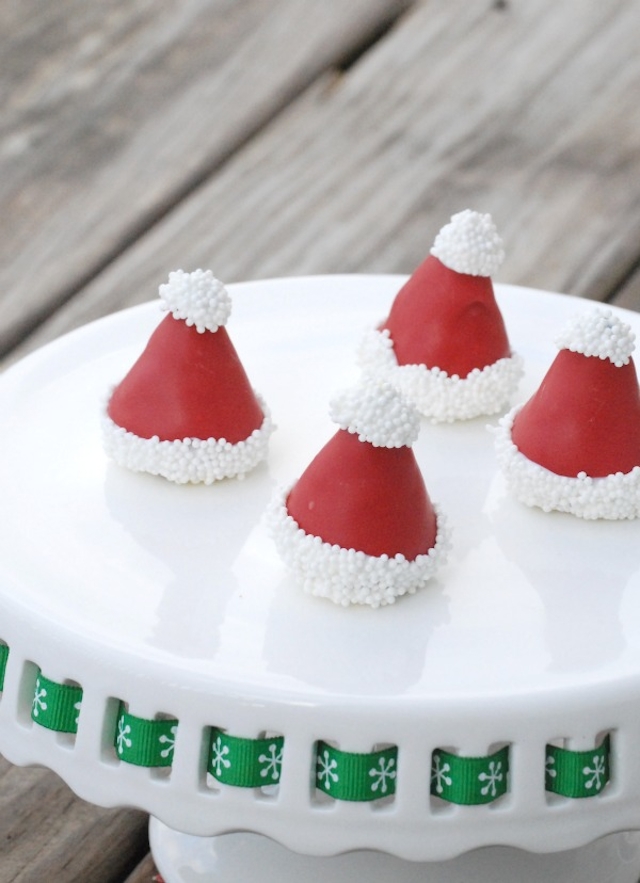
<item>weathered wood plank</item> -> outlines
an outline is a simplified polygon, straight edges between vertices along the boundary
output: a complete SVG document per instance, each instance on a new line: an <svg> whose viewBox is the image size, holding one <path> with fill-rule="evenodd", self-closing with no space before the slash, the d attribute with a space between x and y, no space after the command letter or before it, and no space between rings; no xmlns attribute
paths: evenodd
<svg viewBox="0 0 640 883"><path fill-rule="evenodd" d="M3 309L0 350L57 305L216 168L320 73L347 57L402 10L410 0L280 0L276 5L258 0L113 0L97 4L74 0L44 5L36 0L3 4L0 15L3 38L0 89L3 110L0 122L0 287Z"/></svg>
<svg viewBox="0 0 640 883"><path fill-rule="evenodd" d="M156 883L159 879L158 871L151 856L147 855L145 858L123 883Z"/></svg>
<svg viewBox="0 0 640 883"><path fill-rule="evenodd" d="M455 0L425 0L346 74L316 85L92 283L29 343L39 343L76 324L122 306L152 298L171 268L208 266L225 281L263 276L352 271L409 272L424 256L436 232L452 212L468 207L491 211L505 239L508 254L500 279L606 300L640 251L640 117L634 108L640 89L640 18L635 0L541 0L534 4L514 3L501 8Z"/></svg>
<svg viewBox="0 0 640 883"><path fill-rule="evenodd" d="M60 167L42 152L42 190L32 189L25 170L8 205L25 203L34 223L31 243L27 221L5 239L19 246L11 271L23 286L34 284L34 302L45 295L57 298L71 277L81 281L98 259L120 250L141 229L118 218L130 186L137 217L158 223L28 341L30 348L79 323L125 305L153 297L158 283L176 266L209 266L225 280L295 273L349 271L409 272L422 258L438 228L451 212L469 206L492 211L506 240L508 257L500 278L605 299L638 261L640 222L638 199L640 127L634 101L640 92L639 23L634 0L603 4L594 0L540 0L536 4L514 3L503 9L455 0L426 0L362 60L345 73L319 81L260 133L251 127L259 100L241 121L234 107L236 135L219 150L220 166L208 181L195 186L207 173L196 162L180 180L191 180L194 192L182 200L176 190L158 195L159 184L144 162L155 163L156 175L179 162L179 151L161 137L176 124L190 128L195 110L211 98L201 79L183 117L178 95L155 97L173 112L142 118L140 142L132 119L145 90L119 116L113 108L102 123L113 142L92 130L106 114L90 114L82 142L88 152L95 137L108 158L97 173L87 154ZM4 880L37 880L48 858L48 880L108 880L73 869L74 877L51 876L51 851L65 860L91 829L100 845L127 836L119 826L131 816L94 810L53 787L51 774L22 769L3 776L0 801L1 876L8 861L24 875ZM121 3L120 25L143 45L144 15L165 35L164 52L180 68L179 42L171 43L172 6L154 18L151 6L140 6L139 32L128 22L128 4ZM14 99L28 102L36 83L52 82L50 114L71 107L61 77L46 81L52 53L34 73L26 69ZM35 122L4 149L17 158L42 136ZM7 315L25 316L20 298L27 289L3 285ZM247 59L255 49L258 64L277 57L253 35L239 55ZM98 65L99 79L119 70L118 28L112 27L111 67ZM618 304L640 295L636 276L615 296ZM149 79L160 64L164 86L171 80L156 50L150 49ZM95 207L93 186L105 193L110 180L115 191ZM74 142L64 131L55 150L72 150ZM109 96L95 87L99 110L109 108ZM289 100L286 94L260 118L259 124ZM52 27L53 7L33 29ZM66 209L76 221L73 233L62 223ZM135 79L124 71L120 97ZM36 823L42 827L35 846L28 833ZM194 2L184 10L212 9L214 5ZM284 46L268 29L263 39ZM307 82L328 64L308 72ZM79 60L79 84L87 74ZM86 234L88 252L78 257ZM150 157L142 144L158 147ZM148 860L133 874L146 874ZM91 112L87 95L81 107Z"/></svg>
<svg viewBox="0 0 640 883"><path fill-rule="evenodd" d="M10 765L0 757L0 883L32 883L49 881L64 883L120 883L144 856L147 850L147 818L143 813L132 810L103 810L77 799L63 782L51 772L37 768L19 769Z"/></svg>
<svg viewBox="0 0 640 883"><path fill-rule="evenodd" d="M621 287L616 293L611 302L625 308L640 311L640 271L635 271L630 277Z"/></svg>

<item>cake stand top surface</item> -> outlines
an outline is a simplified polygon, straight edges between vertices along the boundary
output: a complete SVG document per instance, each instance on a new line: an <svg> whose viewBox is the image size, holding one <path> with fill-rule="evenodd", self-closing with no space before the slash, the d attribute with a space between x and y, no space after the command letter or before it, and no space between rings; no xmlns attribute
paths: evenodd
<svg viewBox="0 0 640 883"><path fill-rule="evenodd" d="M0 479L3 530L0 534L0 600L3 610L36 622L61 646L78 640L103 659L127 658L126 665L170 675L177 685L292 702L432 703L439 707L457 702L573 693L581 689L640 677L640 546L637 522L591 522L526 508L510 498L495 464L489 419L442 425L424 424L415 449L430 495L446 512L453 531L450 560L426 589L380 610L341 607L302 594L280 561L261 518L276 486L291 483L335 430L327 413L331 395L358 379L354 356L361 334L384 316L401 280L397 277L340 276L266 281L232 286L233 310L228 329L254 386L266 398L276 425L268 460L242 481L229 480L209 486L175 486L158 477L127 472L108 461L101 447L100 412L109 389L135 360L162 314L156 302L111 316L59 339L8 371L0 381ZM556 353L554 339L568 317L594 305L559 295L497 284L496 290L514 350L524 358L526 374L515 400L524 400L536 387ZM625 312L625 319L640 331L640 317Z"/></svg>
<svg viewBox="0 0 640 883"><path fill-rule="evenodd" d="M207 486L178 486L152 476L127 472L106 459L101 442L100 415L110 388L122 378L163 316L156 302L119 313L73 332L28 357L0 377L0 638L6 670L0 701L0 749L14 764L41 763L57 771L81 797L103 805L135 805L182 832L206 836L236 829L261 832L300 852L324 854L369 847L416 860L436 860L496 842L544 852L581 845L612 831L640 827L640 714L640 550L638 522L592 522L526 508L510 497L496 465L490 419L423 427L414 449L431 497L445 511L452 528L452 551L447 563L422 591L381 609L346 608L303 594L278 558L262 517L276 488L293 482L336 429L327 415L332 394L358 380L355 354L363 333L383 319L403 279L391 276L336 276L265 281L230 286L234 308L227 327L252 382L271 408L275 424L268 459L242 481L230 480ZM526 399L536 388L557 352L553 340L571 316L594 305L560 295L498 284L496 291L513 347L524 359L525 375L514 401ZM323 743L354 757L397 750L397 788L392 803L321 802L315 777ZM432 759L440 748L489 762L494 751L509 752L509 791L489 807L439 805L431 790ZM263 736L285 739L278 795L219 783L210 772L217 731L257 745ZM546 746L553 743L591 752L607 735L611 740L612 779L596 800L557 799L545 787ZM175 721L172 767L167 775L118 759L122 709L148 723ZM39 673L60 686L83 691L75 736L36 725ZM640 316L620 311L638 333Z"/></svg>

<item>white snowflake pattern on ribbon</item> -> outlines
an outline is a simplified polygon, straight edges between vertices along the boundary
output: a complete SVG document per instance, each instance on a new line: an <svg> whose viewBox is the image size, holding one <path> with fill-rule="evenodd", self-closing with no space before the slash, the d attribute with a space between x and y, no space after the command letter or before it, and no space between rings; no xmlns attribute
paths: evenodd
<svg viewBox="0 0 640 883"><path fill-rule="evenodd" d="M444 791L445 786L450 787L453 782L452 777L446 774L451 773L451 767L449 763L443 760L439 754L435 754L433 759L431 780L435 788L437 794L441 795Z"/></svg>
<svg viewBox="0 0 640 883"><path fill-rule="evenodd" d="M213 743L212 748L211 769L218 778L222 775L223 770L231 767L231 761L228 757L230 750L228 745L223 745L221 736L219 734Z"/></svg>
<svg viewBox="0 0 640 883"><path fill-rule="evenodd" d="M131 726L125 723L124 717L120 717L118 721L116 742L117 752L120 756L124 753L125 749L130 749L132 746L132 739L129 737L131 733Z"/></svg>
<svg viewBox="0 0 640 883"><path fill-rule="evenodd" d="M172 725L170 728L169 733L165 733L159 736L159 743L165 745L167 746L160 751L160 758L167 759L174 753L177 729L177 725Z"/></svg>
<svg viewBox="0 0 640 883"><path fill-rule="evenodd" d="M606 767L605 758L597 754L593 754L592 760L593 768L587 765L583 768L582 772L585 777L585 781L584 785L585 789L589 790L593 789L594 793L599 792L603 787L605 783L606 771Z"/></svg>
<svg viewBox="0 0 640 883"><path fill-rule="evenodd" d="M375 793L380 789L380 794L386 794L388 789L388 782L391 783L396 779L397 773L395 769L395 758L392 757L386 758L384 756L379 758L377 767L375 766L368 771L369 776L373 778L371 785L371 791Z"/></svg>
<svg viewBox="0 0 640 883"><path fill-rule="evenodd" d="M46 688L42 687L39 677L36 681L34 696L32 704L32 717L37 718L41 711L45 711L49 708L46 700L48 694Z"/></svg>
<svg viewBox="0 0 640 883"><path fill-rule="evenodd" d="M547 774L550 778L557 778L557 770L555 767L555 757L552 755L546 755L545 769Z"/></svg>
<svg viewBox="0 0 640 883"><path fill-rule="evenodd" d="M325 749L322 754L317 757L317 780L322 783L325 789L329 790L333 784L339 782L339 775L337 771L338 764L336 759L330 757L329 751Z"/></svg>
<svg viewBox="0 0 640 883"><path fill-rule="evenodd" d="M502 761L489 761L488 772L483 772L478 775L478 781L487 783L480 789L481 796L485 796L489 795L494 798L497 797L498 790L498 786L503 780Z"/></svg>
<svg viewBox="0 0 640 883"><path fill-rule="evenodd" d="M274 742L269 745L268 750L266 754L260 754L257 761L260 765L260 776L266 779L271 778L272 782L277 782L280 776L280 772L283 760L283 748L278 749L278 745Z"/></svg>

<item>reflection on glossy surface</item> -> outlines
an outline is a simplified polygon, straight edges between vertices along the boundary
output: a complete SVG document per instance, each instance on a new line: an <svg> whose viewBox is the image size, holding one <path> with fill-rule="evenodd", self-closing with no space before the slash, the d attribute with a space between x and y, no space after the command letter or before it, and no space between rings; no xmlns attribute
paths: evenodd
<svg viewBox="0 0 640 883"><path fill-rule="evenodd" d="M162 592L154 609L148 643L180 657L198 659L215 657L220 638L219 630L229 600L238 590L238 582L233 572L233 565L269 498L270 483L264 466L259 467L253 483L239 482L232 489L229 482L219 484L214 506L209 488L200 485L180 488L154 476L128 473L114 465L109 465L104 486L106 503L111 517L120 524L133 543L161 566L164 574ZM175 511L184 511L188 505L188 517L175 518Z"/></svg>
<svg viewBox="0 0 640 883"><path fill-rule="evenodd" d="M590 671L605 668L623 655L627 645L622 626L621 607L626 591L637 589L640 560L640 544L638 540L638 524L634 522L609 523L585 521L563 513L547 513L524 509L505 496L494 512L493 523L502 554L515 565L538 595L544 614L544 637L549 656L548 669L552 672ZM570 554L568 550L579 546L580 555Z"/></svg>
<svg viewBox="0 0 640 883"><path fill-rule="evenodd" d="M269 403L277 426L267 462L243 480L196 487L174 486L158 478L127 473L105 460L100 441L98 406L159 319L154 303L119 315L63 339L7 373L0 383L1 480L5 528L0 538L0 595L105 645L116 645L136 657L168 662L185 680L194 677L234 684L239 690L265 687L307 700L327 696L451 698L568 686L640 672L640 627L640 583L640 524L590 522L524 508L507 496L494 462L492 435L483 419L436 427L425 422L415 450L431 497L443 507L454 529L452 558L429 587L382 610L345 609L301 594L277 557L261 517L275 486L292 482L333 431L327 404L335 391L357 378L353 356L362 331L383 315L399 281L390 278L339 277L239 285L234 305L234 339L246 366ZM519 394L524 399L538 382L554 353L553 337L575 307L573 300L537 292L497 287L513 346L525 359L526 376Z"/></svg>
<svg viewBox="0 0 640 883"><path fill-rule="evenodd" d="M319 603L317 599L301 595L291 580L283 579L270 610L264 649L264 660L268 671L282 675L290 671L291 660L296 659L295 675L300 682L328 693L372 695L401 695L420 682L424 671L428 646L433 634L448 621L448 603L442 583L435 578L428 591L404 601L412 602L413 614L408 620L399 603L385 610L382 618L379 610L357 608L347 611L327 601Z"/></svg>

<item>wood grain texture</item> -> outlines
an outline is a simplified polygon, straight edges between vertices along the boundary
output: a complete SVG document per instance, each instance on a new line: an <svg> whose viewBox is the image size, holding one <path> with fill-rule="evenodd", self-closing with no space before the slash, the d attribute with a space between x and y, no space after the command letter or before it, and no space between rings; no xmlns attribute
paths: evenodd
<svg viewBox="0 0 640 883"><path fill-rule="evenodd" d="M0 287L3 309L0 348L5 347L67 297L219 166L321 72L341 63L407 5L407 0L281 0L276 4L255 0L114 0L97 4L74 0L51 4L29 1L3 5L0 15L3 37L0 138Z"/></svg>
<svg viewBox="0 0 640 883"><path fill-rule="evenodd" d="M63 782L51 772L35 768L22 769L11 766L0 757L0 883L112 883L120 883L147 853L147 818L143 813L132 810L115 811L97 808L76 798Z"/></svg>
<svg viewBox="0 0 640 883"><path fill-rule="evenodd" d="M640 311L640 270L636 269L619 289L612 300L618 306L637 311Z"/></svg>
<svg viewBox="0 0 640 883"><path fill-rule="evenodd" d="M640 310L640 53L638 0L545 0L471 4L462 0L277 0L106 0L102 3L25 1L0 5L3 51L0 128L0 348L14 345L11 360L86 321L153 297L171 269L209 267L225 281L310 273L355 272L410 272L425 256L436 232L452 213L468 206L492 213L504 238L508 255L498 279L577 294ZM146 853L146 818L136 811L104 811L79 801L51 772L14 769L0 759L0 882L150 883L156 868ZM360 58L357 52L385 32Z"/></svg>
<svg viewBox="0 0 640 883"><path fill-rule="evenodd" d="M640 246L640 117L634 108L640 89L640 18L635 0L539 0L535 4L513 3L501 8L455 0L424 0L345 74L319 80L106 270L29 342L30 347L82 322L123 306L153 298L170 269L207 266L225 281L282 275L334 272L409 272L423 259L437 231L452 212L469 207L492 213L504 238L508 254L498 279L605 300L612 295L637 259Z"/></svg>
<svg viewBox="0 0 640 883"><path fill-rule="evenodd" d="M151 856L147 855L131 874L122 883L158 883L159 879L158 871Z"/></svg>

